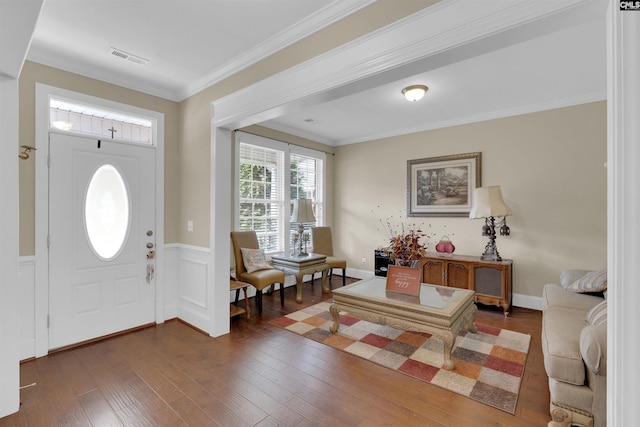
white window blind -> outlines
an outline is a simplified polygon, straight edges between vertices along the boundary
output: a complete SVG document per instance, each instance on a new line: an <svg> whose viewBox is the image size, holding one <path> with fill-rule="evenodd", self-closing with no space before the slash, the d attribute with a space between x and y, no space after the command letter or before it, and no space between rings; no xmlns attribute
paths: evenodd
<svg viewBox="0 0 640 427"><path fill-rule="evenodd" d="M236 133L238 185L237 229L242 231L255 230L261 246L268 253L288 252L292 248L291 237L293 232L297 230L297 225L292 227L290 221L293 199L300 198L312 199L316 224L304 224L307 228L314 225L322 225L324 221L324 153L241 132Z"/></svg>
<svg viewBox="0 0 640 427"><path fill-rule="evenodd" d="M321 161L316 158L294 153L290 153L290 200L297 199L312 199L313 211L317 222L305 224L307 228L320 224L317 218L323 218L323 203L317 203L322 199L319 196L318 179L321 174ZM290 224L290 234L297 232L297 224ZM307 249L312 250L312 248Z"/></svg>
<svg viewBox="0 0 640 427"><path fill-rule="evenodd" d="M282 233L283 221L282 214L285 205L282 179L284 159L284 154L278 151L247 144L240 144L239 184L240 188L239 201L239 231L255 230L262 248L267 252L279 252L284 250L284 245Z"/></svg>

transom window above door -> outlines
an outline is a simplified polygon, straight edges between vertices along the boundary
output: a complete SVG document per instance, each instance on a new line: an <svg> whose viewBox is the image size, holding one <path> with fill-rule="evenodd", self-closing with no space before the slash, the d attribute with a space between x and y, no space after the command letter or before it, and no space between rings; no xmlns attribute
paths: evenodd
<svg viewBox="0 0 640 427"><path fill-rule="evenodd" d="M149 145L153 144L153 121L149 119L119 112L80 104L51 97L50 101L49 122L50 128L67 132L94 136Z"/></svg>

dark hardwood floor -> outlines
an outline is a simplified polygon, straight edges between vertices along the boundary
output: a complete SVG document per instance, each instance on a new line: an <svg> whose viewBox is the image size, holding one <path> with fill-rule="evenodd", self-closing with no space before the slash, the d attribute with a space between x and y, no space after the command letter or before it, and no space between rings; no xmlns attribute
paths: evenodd
<svg viewBox="0 0 640 427"><path fill-rule="evenodd" d="M295 303L295 286L285 289L285 307L280 307L278 291L263 298L264 310L260 317L251 298L252 318L236 317L231 320L231 334L216 338L211 338L176 320L27 362L21 365L21 385L28 386L21 391L22 404L19 413L0 419L0 427L15 426L359 426L545 426L549 419L549 395L540 342L541 312L514 307L510 317L505 318L500 309L481 307L476 318L477 322L530 334L532 339L516 413L512 415L307 339L269 324L269 320L331 297L322 293L318 279L314 286L305 283L303 304ZM341 287L341 277L334 275L332 288Z"/></svg>

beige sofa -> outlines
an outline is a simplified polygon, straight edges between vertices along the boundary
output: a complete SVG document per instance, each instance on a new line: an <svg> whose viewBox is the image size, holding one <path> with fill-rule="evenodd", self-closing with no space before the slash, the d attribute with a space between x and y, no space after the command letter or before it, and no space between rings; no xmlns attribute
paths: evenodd
<svg viewBox="0 0 640 427"><path fill-rule="evenodd" d="M549 379L551 420L547 427L563 427L575 425L589 427L606 426L606 331L607 327L606 302L606 278L604 292L592 293L580 293L568 289L589 271L582 270L565 270L561 275L560 285L554 284L545 285L543 293L542 343L545 369Z"/></svg>

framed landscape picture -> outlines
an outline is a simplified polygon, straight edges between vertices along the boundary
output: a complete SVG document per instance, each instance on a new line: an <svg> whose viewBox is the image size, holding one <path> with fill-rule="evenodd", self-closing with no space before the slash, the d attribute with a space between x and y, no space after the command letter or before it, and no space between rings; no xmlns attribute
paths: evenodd
<svg viewBox="0 0 640 427"><path fill-rule="evenodd" d="M473 204L473 190L481 185L481 152L468 153L413 160L407 161L407 216L468 216Z"/></svg>

